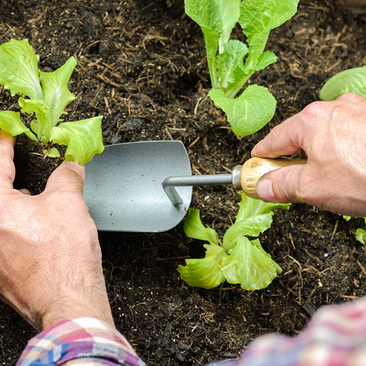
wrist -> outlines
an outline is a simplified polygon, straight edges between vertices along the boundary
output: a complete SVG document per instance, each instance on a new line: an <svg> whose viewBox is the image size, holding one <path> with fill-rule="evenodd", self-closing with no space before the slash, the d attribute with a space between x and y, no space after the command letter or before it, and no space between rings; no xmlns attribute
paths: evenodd
<svg viewBox="0 0 366 366"><path fill-rule="evenodd" d="M75 318L86 317L95 318L107 323L114 327L114 324L111 309L108 300L107 295L102 293L98 295L94 293L92 297L91 295L87 300L80 299L80 294L63 296L59 296L57 300L52 301L50 305L44 307L35 317L33 325L39 330L43 330L53 325L63 321Z"/></svg>

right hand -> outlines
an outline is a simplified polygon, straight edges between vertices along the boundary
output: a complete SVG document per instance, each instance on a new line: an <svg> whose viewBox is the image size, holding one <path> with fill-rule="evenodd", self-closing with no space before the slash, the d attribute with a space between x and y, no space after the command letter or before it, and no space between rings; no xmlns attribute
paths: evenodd
<svg viewBox="0 0 366 366"><path fill-rule="evenodd" d="M259 181L257 185L257 194L263 201L289 203L304 202L332 212L358 217L366 217L366 99L356 94L344 94L335 101L327 102L315 102L307 106L304 110L277 126L261 141L252 149L252 156L271 158L276 158L302 151L306 154L308 160L306 165L295 165L279 169L265 174Z"/></svg>

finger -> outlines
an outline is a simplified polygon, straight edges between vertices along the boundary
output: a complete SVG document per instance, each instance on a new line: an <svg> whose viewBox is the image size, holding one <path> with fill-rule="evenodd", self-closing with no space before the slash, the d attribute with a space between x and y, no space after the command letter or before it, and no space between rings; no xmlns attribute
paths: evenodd
<svg viewBox="0 0 366 366"><path fill-rule="evenodd" d="M259 198L267 202L290 203L304 202L304 198L302 196L301 187L303 186L301 180L303 170L307 165L294 165L275 170L264 175L258 182L256 188L256 192Z"/></svg>
<svg viewBox="0 0 366 366"><path fill-rule="evenodd" d="M85 178L85 168L76 163L72 162L65 161L52 173L47 182L45 192L58 191L71 191L76 192L82 195L83 191L84 184Z"/></svg>
<svg viewBox="0 0 366 366"><path fill-rule="evenodd" d="M251 153L254 156L272 158L277 158L282 156L294 154L303 148L302 143L302 135L304 131L301 115L295 115L272 129L270 133L254 147Z"/></svg>
<svg viewBox="0 0 366 366"><path fill-rule="evenodd" d="M17 190L25 195L31 195L30 191L27 189L19 189Z"/></svg>
<svg viewBox="0 0 366 366"><path fill-rule="evenodd" d="M337 98L337 101L345 102L347 104L351 104L349 103L355 104L364 103L366 98L358 94L352 93L344 93Z"/></svg>
<svg viewBox="0 0 366 366"><path fill-rule="evenodd" d="M10 135L4 131L0 131L0 187L5 188L13 188L13 184L15 177L15 166L13 160L14 156L14 152L15 138Z"/></svg>

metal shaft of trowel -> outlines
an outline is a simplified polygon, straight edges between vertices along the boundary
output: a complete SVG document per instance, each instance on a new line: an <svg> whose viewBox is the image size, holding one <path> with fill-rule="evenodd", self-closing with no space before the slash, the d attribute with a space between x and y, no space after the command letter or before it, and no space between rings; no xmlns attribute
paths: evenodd
<svg viewBox="0 0 366 366"><path fill-rule="evenodd" d="M170 177L167 177L162 183L164 190L174 206L178 207L184 202L180 196L175 187L184 186L194 186L217 185L224 185L233 184L235 189L240 190L241 188L240 179L240 175L242 166L238 164L233 170L231 174L198 175Z"/></svg>

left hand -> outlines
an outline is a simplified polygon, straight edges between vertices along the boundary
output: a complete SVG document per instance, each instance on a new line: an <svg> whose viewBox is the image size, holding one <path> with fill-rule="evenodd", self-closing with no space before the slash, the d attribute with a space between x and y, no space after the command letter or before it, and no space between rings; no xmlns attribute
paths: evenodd
<svg viewBox="0 0 366 366"><path fill-rule="evenodd" d="M87 316L97 318L113 325L113 321L110 306L108 301L101 263L101 254L96 227L90 216L82 195L85 176L85 169L77 164L67 162L60 165L49 177L45 191L39 195L33 196L14 189L15 167L13 161L15 139L4 132L0 132L0 296L21 314L36 329L41 330L60 321L76 317Z"/></svg>

